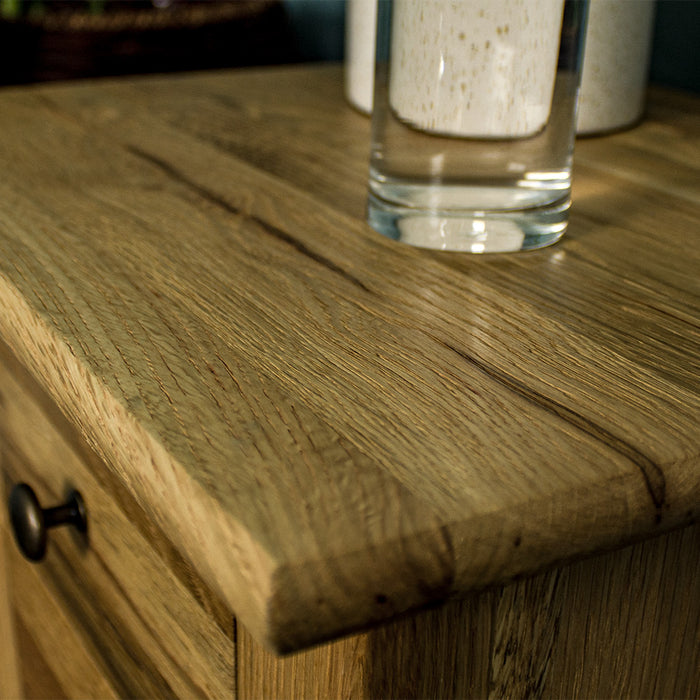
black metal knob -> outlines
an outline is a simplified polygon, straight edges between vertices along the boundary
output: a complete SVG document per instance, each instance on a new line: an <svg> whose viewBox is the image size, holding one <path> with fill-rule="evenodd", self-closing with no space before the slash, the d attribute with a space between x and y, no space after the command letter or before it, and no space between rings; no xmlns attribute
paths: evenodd
<svg viewBox="0 0 700 700"><path fill-rule="evenodd" d="M46 550L48 529L62 525L72 525L83 533L87 531L87 515L83 499L78 491L72 491L66 503L56 507L42 509L32 488L23 482L14 486L10 494L9 501L10 517L15 539L24 556L33 561L39 561L44 557Z"/></svg>

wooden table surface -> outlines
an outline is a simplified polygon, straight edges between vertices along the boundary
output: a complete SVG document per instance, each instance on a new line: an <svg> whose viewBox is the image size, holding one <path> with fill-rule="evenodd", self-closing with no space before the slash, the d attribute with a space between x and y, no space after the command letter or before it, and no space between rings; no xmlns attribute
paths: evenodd
<svg viewBox="0 0 700 700"><path fill-rule="evenodd" d="M171 541L222 595L252 634L279 652L299 648L427 604L697 521L700 507L700 99L654 89L647 119L633 131L578 141L571 227L562 243L540 252L476 257L420 250L381 238L364 221L370 122L343 102L340 66L317 66L134 78L1 89L0 96L0 335Z"/></svg>

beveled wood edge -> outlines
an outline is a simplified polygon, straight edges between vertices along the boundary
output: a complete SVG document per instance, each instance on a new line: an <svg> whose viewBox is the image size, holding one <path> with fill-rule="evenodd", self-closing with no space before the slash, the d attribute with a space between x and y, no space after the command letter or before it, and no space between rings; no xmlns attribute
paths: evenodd
<svg viewBox="0 0 700 700"><path fill-rule="evenodd" d="M555 569L623 549L700 523L700 506L690 506L681 514L658 521L655 516L640 519L639 529L625 534L603 530L592 534L583 547L577 539L575 531L566 532L567 516L561 513L557 525L563 525L561 540L541 539L539 530L530 532L517 525L515 519L505 526L499 524L500 514L489 514L481 518L455 522L441 528L441 536L447 539L452 550L452 541L467 537L475 531L499 533L491 545L482 542L482 561L475 558L468 562L474 569L464 568L463 562L453 559L441 582L437 580L427 583L418 577L410 595L406 595L402 582L388 575L374 588L358 587L352 608L344 608L342 619L336 610L324 615L318 614L326 601L320 601L311 595L290 600L288 591L298 582L321 576L329 563L325 561L308 561L293 565L281 565L274 571L265 637L257 639L269 650L284 655L374 628L390 621L410 614L537 576ZM356 558L358 562L366 561L366 552L346 553L346 559ZM434 532L425 532L425 542L438 539ZM534 543L529 546L524 544L532 534ZM603 494L608 488L602 483L600 490ZM617 486L624 490L627 484L622 482ZM550 504L542 502L543 511Z"/></svg>
<svg viewBox="0 0 700 700"><path fill-rule="evenodd" d="M679 505L660 519L654 505L639 514L640 524L628 534L603 529L590 533L584 545L568 537L580 532L580 523L566 534L566 511L552 512L552 503L544 500L540 509L559 519L566 536L553 540L541 540L541 531L526 532L517 513L493 513L449 523L418 534L428 549L443 542L454 558L438 576L427 568L418 572L408 589L392 568L386 570L381 586L368 590L361 580L347 592L349 604L326 610L313 595L309 596L298 584L321 574L329 566L327 561L307 561L293 565L277 562L241 525L236 523L168 453L88 371L65 343L56 337L13 288L0 277L0 297L14 300L0 320L0 337L5 339L0 356L13 355L37 385L42 377L42 389L70 422L75 424L90 447L104 460L131 495L160 527L174 533L172 539L205 580L230 606L237 618L259 642L275 653L285 654L369 628L412 611L516 580L585 557L612 550L697 522L700 517L700 483L690 484ZM646 488L635 469L613 483L596 484L585 496L600 514L607 497L626 498L636 491L633 501L644 501ZM483 558L470 557L465 567L465 541L477 542ZM366 561L366 552L346 552L344 568L353 571L353 560ZM130 431L132 454L119 454L118 438ZM149 483L146 479L165 476L175 488L164 498L161 483ZM51 349L35 343L35 337L52 337ZM136 440L140 448L139 462L133 462L133 445ZM389 541L384 543L386 553L402 543ZM22 319L31 319L35 329L22 328ZM537 535L531 547L523 546L531 534ZM59 392L55 380L68 377ZM87 402L81 388L94 398ZM534 504L526 503L522 509L531 510ZM700 463L700 454L689 463ZM23 309L12 317L11 309ZM193 516L200 527L192 528ZM413 562L402 562L409 570ZM295 588L298 598L288 593Z"/></svg>
<svg viewBox="0 0 700 700"><path fill-rule="evenodd" d="M59 340L7 282L0 276L0 295L5 301L6 314L0 314L0 360L15 358L15 368L29 378L34 389L44 394L66 420L75 427L80 436L112 472L113 476L158 527L167 532L171 541L213 591L222 598L242 623L262 642L265 638L267 600L273 566L272 557L206 493L147 431L118 403L63 342ZM120 444L129 435L129 450ZM232 544L228 548L213 544L227 541ZM163 481L172 487L164 496ZM46 337L51 337L50 346L46 345ZM30 319L29 327L22 322ZM19 314L11 312L22 308Z"/></svg>

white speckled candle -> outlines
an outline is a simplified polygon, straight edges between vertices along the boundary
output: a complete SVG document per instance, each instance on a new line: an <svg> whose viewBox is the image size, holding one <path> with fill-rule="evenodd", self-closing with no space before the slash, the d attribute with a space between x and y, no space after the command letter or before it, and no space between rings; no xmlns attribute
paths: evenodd
<svg viewBox="0 0 700 700"><path fill-rule="evenodd" d="M577 131L583 135L620 128L634 124L642 115L649 68L655 4L652 0L591 0L590 4L585 54L582 74Z"/></svg>
<svg viewBox="0 0 700 700"><path fill-rule="evenodd" d="M390 85L390 102L400 118L421 129L452 135L480 137L520 137L530 135L542 129L549 117L561 34L564 0L394 0L393 33Z"/></svg>
<svg viewBox="0 0 700 700"><path fill-rule="evenodd" d="M377 0L347 0L346 8L345 47L345 91L346 97L350 103L363 112L368 113L372 112L375 62Z"/></svg>

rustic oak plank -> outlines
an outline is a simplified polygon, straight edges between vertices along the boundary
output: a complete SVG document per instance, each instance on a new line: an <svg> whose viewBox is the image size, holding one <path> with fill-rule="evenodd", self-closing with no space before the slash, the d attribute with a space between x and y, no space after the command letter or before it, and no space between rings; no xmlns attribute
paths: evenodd
<svg viewBox="0 0 700 700"><path fill-rule="evenodd" d="M115 81L3 91L0 156L18 165L12 178L0 183L1 296L0 333L103 460L114 478L232 608L254 636L280 651L304 646L461 593L695 521L700 500L700 403L694 361L699 355L697 262L699 255L692 163L682 158L680 142L698 143L698 119L686 115L668 155L649 151L659 174L639 173L640 154L635 142L612 141L617 160L612 168L592 141L583 143L571 229L560 246L530 255L471 258L415 250L377 237L360 218L368 123L339 100L339 70L323 67ZM665 114L653 112L640 131L652 139ZM660 224L675 235L658 237Z"/></svg>

